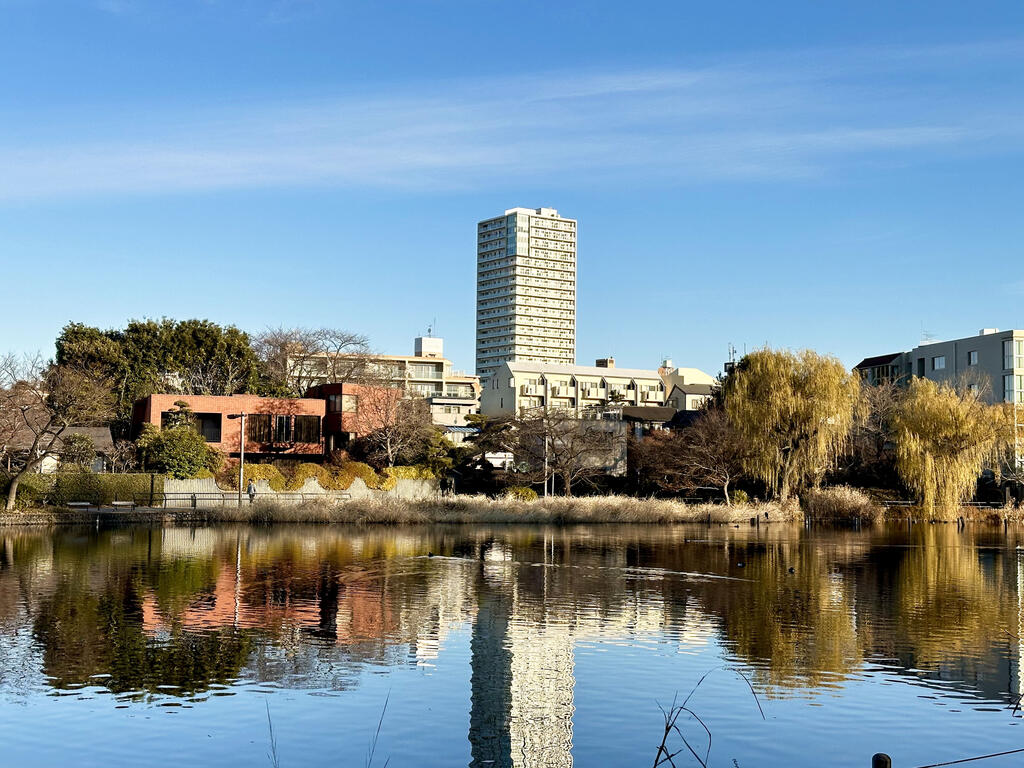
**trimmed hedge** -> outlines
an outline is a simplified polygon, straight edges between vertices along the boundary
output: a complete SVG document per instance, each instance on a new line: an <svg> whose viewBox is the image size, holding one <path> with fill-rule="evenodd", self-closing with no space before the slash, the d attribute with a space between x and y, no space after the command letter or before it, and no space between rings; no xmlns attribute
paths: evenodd
<svg viewBox="0 0 1024 768"><path fill-rule="evenodd" d="M144 496L148 502L151 486L151 475L143 473L120 474L116 473L68 472L53 474L31 474L24 477L19 484L17 502L19 509L46 504L54 506L65 506L71 502L87 502L98 505L108 505L114 501L131 501ZM164 477L156 474L154 488L154 501L158 503L162 500ZM5 493L10 483L10 477L0 477L0 492Z"/></svg>

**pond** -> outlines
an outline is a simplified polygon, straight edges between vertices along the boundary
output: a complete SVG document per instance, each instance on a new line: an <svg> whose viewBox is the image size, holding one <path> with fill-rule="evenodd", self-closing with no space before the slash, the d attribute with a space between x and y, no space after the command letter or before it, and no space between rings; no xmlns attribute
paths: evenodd
<svg viewBox="0 0 1024 768"><path fill-rule="evenodd" d="M889 752L897 767L923 765L1024 747L1019 700L1024 649L1024 531L933 525L844 531L775 526L413 527L222 526L193 528L23 529L0 530L0 764L41 766L235 766L651 766L664 729L661 708L684 699L707 673L677 724L698 757L713 766L869 766L873 752ZM678 765L700 765L675 732L668 742ZM1024 764L1021 754L975 763L989 768Z"/></svg>

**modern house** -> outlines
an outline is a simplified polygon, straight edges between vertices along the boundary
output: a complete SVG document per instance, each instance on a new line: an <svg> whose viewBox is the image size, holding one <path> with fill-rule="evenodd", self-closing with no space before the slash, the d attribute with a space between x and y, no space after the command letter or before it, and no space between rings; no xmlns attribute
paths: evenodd
<svg viewBox="0 0 1024 768"><path fill-rule="evenodd" d="M483 379L498 371L502 363L512 360L550 365L574 365L575 359L576 323L576 271L577 221L559 216L553 208L510 208L501 216L479 222L477 226L477 274L476 373Z"/></svg>
<svg viewBox="0 0 1024 768"><path fill-rule="evenodd" d="M251 395L203 396L168 394L154 394L136 402L133 408L132 433L136 438L146 423L162 429L178 409L177 402L184 402L194 414L196 427L210 445L229 457L239 456L241 439L240 420L229 416L246 413L245 452L254 458L270 457L321 459L325 450L322 425L326 411L326 401L322 399L265 398Z"/></svg>
<svg viewBox="0 0 1024 768"><path fill-rule="evenodd" d="M887 381L906 381L912 376L927 378L935 381L954 383L973 388L988 402L1024 403L1024 331L986 328L974 336L948 341L925 342L909 351L865 358L855 368L868 383L875 384Z"/></svg>
<svg viewBox="0 0 1024 768"><path fill-rule="evenodd" d="M387 425L393 416L397 403L404 396L400 388L379 387L349 383L331 383L316 386L307 391L307 398L325 401L326 409L322 429L325 454L329 456L333 451L343 449L351 442Z"/></svg>

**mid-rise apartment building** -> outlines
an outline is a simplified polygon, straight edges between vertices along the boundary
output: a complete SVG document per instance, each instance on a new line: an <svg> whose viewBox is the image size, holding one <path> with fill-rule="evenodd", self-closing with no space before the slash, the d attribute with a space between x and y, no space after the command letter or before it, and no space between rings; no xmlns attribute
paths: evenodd
<svg viewBox="0 0 1024 768"><path fill-rule="evenodd" d="M596 366L562 365L523 361L506 361L485 381L481 397L481 412L488 416L513 415L536 408L558 409L579 414L610 403L626 406L662 406L665 402L665 385L657 370L615 368L613 359L598 360Z"/></svg>
<svg viewBox="0 0 1024 768"><path fill-rule="evenodd" d="M444 357L444 339L428 336L415 338L413 355L339 355L351 359L353 366L351 378L354 382L376 382L399 388L407 395L426 398L429 402L433 423L443 428L465 426L467 415L479 413L480 380L478 376L455 370L451 361ZM317 365L317 356L306 356L301 359L304 379L315 385L331 383L328 371L344 373L345 369L337 366Z"/></svg>
<svg viewBox="0 0 1024 768"><path fill-rule="evenodd" d="M479 222L477 236L476 373L484 380L507 361L568 365L575 364L577 221L559 216L552 208L511 208L501 216Z"/></svg>
<svg viewBox="0 0 1024 768"><path fill-rule="evenodd" d="M875 384L885 381L900 381L914 376L971 387L980 393L988 403L1011 402L1024 403L1024 330L1001 331L989 328L980 330L979 335L948 341L925 342L909 351L871 357L862 360L855 368L868 383Z"/></svg>

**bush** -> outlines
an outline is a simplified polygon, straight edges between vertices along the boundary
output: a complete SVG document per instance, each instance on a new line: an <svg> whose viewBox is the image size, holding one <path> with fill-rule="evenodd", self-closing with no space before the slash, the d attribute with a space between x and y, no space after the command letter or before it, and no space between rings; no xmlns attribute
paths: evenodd
<svg viewBox="0 0 1024 768"><path fill-rule="evenodd" d="M72 472L54 475L52 488L44 500L54 506L66 506L69 502L85 501L94 504L108 505L114 501L148 500L151 488L151 476L153 481L154 501L159 502L162 498L164 478L162 476L138 473L132 474L98 474L87 472Z"/></svg>
<svg viewBox="0 0 1024 768"><path fill-rule="evenodd" d="M16 508L22 509L43 504L53 485L54 479L53 475L30 474L23 477L19 484L16 497ZM0 474L0 493L5 501L10 485L11 477Z"/></svg>
<svg viewBox="0 0 1024 768"><path fill-rule="evenodd" d="M749 494L743 490L733 490L730 495L732 503L740 505L748 504L750 500Z"/></svg>
<svg viewBox="0 0 1024 768"><path fill-rule="evenodd" d="M436 479L436 474L430 467L421 464L410 466L398 466L390 467L385 469L385 474L396 479L422 479L429 480Z"/></svg>
<svg viewBox="0 0 1024 768"><path fill-rule="evenodd" d="M850 522L857 520L870 523L880 516L881 510L868 495L857 489L847 486L834 486L826 488L808 490L801 495L801 502L807 517L814 521L829 522Z"/></svg>
<svg viewBox="0 0 1024 768"><path fill-rule="evenodd" d="M191 426L180 426L159 430L151 425L146 425L137 442L141 459L147 469L181 479L197 477L203 469L216 473L222 462L222 458L218 452L207 444L204 438Z"/></svg>
<svg viewBox="0 0 1024 768"><path fill-rule="evenodd" d="M504 490L503 497L528 502L538 500L538 493L532 488L524 486L511 486Z"/></svg>
<svg viewBox="0 0 1024 768"><path fill-rule="evenodd" d="M244 483L246 487L250 479L255 481L266 480L273 491L280 492L285 490L286 481L280 470L276 467L270 464L250 464L246 463L244 470Z"/></svg>

